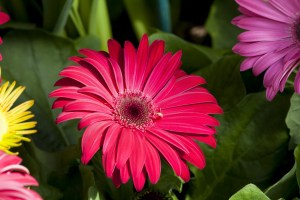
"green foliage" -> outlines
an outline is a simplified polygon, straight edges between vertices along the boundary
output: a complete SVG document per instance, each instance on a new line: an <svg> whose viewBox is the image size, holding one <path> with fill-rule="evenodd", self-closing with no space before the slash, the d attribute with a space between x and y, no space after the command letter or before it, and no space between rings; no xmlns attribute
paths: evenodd
<svg viewBox="0 0 300 200"><path fill-rule="evenodd" d="M219 60L214 63L208 67L198 71L197 73L206 79L207 83L207 87L214 95L218 101L218 102L225 111L236 105L237 103L241 101L246 94L246 90L245 88L239 71L241 58L235 55L225 55Z"/></svg>
<svg viewBox="0 0 300 200"><path fill-rule="evenodd" d="M189 1L177 0L108 0L1 0L0 5L10 15L12 20L3 26L0 32L4 42L0 47L3 58L1 65L4 80L17 81L17 85L25 85L26 89L19 101L34 99L36 105L31 109L35 116L38 133L32 136L34 142L25 144L16 150L20 152L24 164L38 181L41 186L32 188L39 192L44 199L54 200L63 199L106 200L133 199L146 190L158 192L174 199L221 200L225 199L236 200L242 199L246 200L285 199L299 198L300 174L300 138L300 95L294 94L291 99L288 92L279 95L271 102L266 101L264 89L261 78L254 77L250 71L240 73L239 69L242 58L231 54L231 48L237 41L237 36L241 31L231 24L231 20L239 14L236 2L232 0L215 0L211 4L200 0L201 7L205 5L210 11L204 25L210 36L201 44L193 43L189 29L200 25L197 20L190 22L190 10L185 10ZM176 52L182 50L182 68L185 72L199 75L205 78L207 82L204 86L214 95L224 111L224 115L216 116L221 125L217 129L217 149L212 149L200 143L206 157L206 168L201 171L191 165L191 181L184 184L181 179L175 176L170 166L163 161L160 180L153 186L148 180L143 191L139 194L135 191L131 180L117 189L106 176L103 170L100 150L87 166L80 163L80 139L82 132L78 131L76 121L55 125L55 119L60 111L50 109L54 99L49 99L48 95L54 88L54 84L59 78L58 74L65 67L71 64L68 58L77 54L77 49L90 48L96 50L107 50L107 40L113 36L122 43L126 40L131 40L137 46L136 39L147 33L150 37L150 43L157 39L164 40L166 44L166 51ZM203 13L198 12L191 17L203 17Z"/></svg>
<svg viewBox="0 0 300 200"><path fill-rule="evenodd" d="M264 189L273 182L273 177L278 173L278 169L287 154L288 134L284 122L284 118L289 105L288 101L289 97L280 97L272 102L266 101L263 93L247 95L242 101L229 111L222 116L218 116L221 125L217 130L218 147L214 150L205 147L204 150L207 160L206 168L202 171L192 168L195 175L196 179L190 182L189 193L192 199L227 199L240 188L249 183L253 183Z"/></svg>
<svg viewBox="0 0 300 200"><path fill-rule="evenodd" d="M62 126L57 126L54 121L54 120L57 115L51 108L53 100L48 98L48 94L54 89L54 83L59 79L58 75L61 70L70 63L67 58L71 56L76 54L76 53L73 43L69 40L51 35L42 31L16 31L8 33L4 38L5 42L0 48L2 53L5 58L2 64L3 76L5 76L7 80L13 80L17 81L17 84L26 86L26 91L22 94L23 100L34 99L36 104L32 107L32 112L35 113L35 120L38 121L37 127L38 133L34 135L34 141L40 141L36 144L43 149L48 151L52 151L60 149L68 144L74 143L78 143L79 133L74 125L72 126L73 123L66 123Z"/></svg>
<svg viewBox="0 0 300 200"><path fill-rule="evenodd" d="M162 33L158 33L151 35L149 39L152 43L155 40L164 40L166 44L166 52L170 51L174 53L180 50L182 50L182 62L183 64L182 69L188 72L193 72L205 67L209 65L214 61L218 59L221 56L219 52L211 49L207 47L195 45L184 40L172 34Z"/></svg>
<svg viewBox="0 0 300 200"><path fill-rule="evenodd" d="M296 163L291 170L286 174L277 182L266 190L265 193L269 198L274 199L284 198L285 199L291 199L296 196L298 195L298 191L299 191L297 183L296 174Z"/></svg>
<svg viewBox="0 0 300 200"><path fill-rule="evenodd" d="M288 114L286 118L286 123L288 127L290 130L290 134L292 138L291 141L291 145L294 146L300 144L300 95L299 95L295 93L292 97L291 100L291 105Z"/></svg>
<svg viewBox="0 0 300 200"><path fill-rule="evenodd" d="M211 8L210 13L205 26L212 38L213 47L218 49L225 48L232 48L232 47L237 41L237 36L241 31L233 25L231 24L231 20L235 17L239 15L239 13L237 9L238 7L234 0L215 0Z"/></svg>
<svg viewBox="0 0 300 200"><path fill-rule="evenodd" d="M248 184L231 197L230 196L229 200L242 200L240 199L247 200L251 200L255 199L256 200L270 200L258 187L253 184Z"/></svg>

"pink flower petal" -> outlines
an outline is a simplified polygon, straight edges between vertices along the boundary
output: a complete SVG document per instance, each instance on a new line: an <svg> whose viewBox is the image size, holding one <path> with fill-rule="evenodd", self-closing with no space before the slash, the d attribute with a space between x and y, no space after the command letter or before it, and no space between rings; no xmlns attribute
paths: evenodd
<svg viewBox="0 0 300 200"><path fill-rule="evenodd" d="M149 177L149 179L152 184L156 184L158 181L160 177L161 170L161 166L160 157L156 149L146 140L145 143L145 152L146 154L145 167Z"/></svg>
<svg viewBox="0 0 300 200"><path fill-rule="evenodd" d="M161 140L158 138L150 134L146 134L148 135L146 136L148 140L163 156L173 169L176 175L179 176L180 176L182 171L181 164L179 164L181 160L177 152L166 143Z"/></svg>
<svg viewBox="0 0 300 200"><path fill-rule="evenodd" d="M131 131L126 131L128 130L123 129L122 134L121 132L117 147L117 154L116 163L117 168L121 169L126 163L131 155L133 148L135 140L134 136Z"/></svg>
<svg viewBox="0 0 300 200"><path fill-rule="evenodd" d="M90 160L100 148L102 146L103 140L105 136L105 130L113 123L109 122L99 122L101 123L96 123L89 126L85 131L82 138L82 156L81 160L83 164L87 164Z"/></svg>

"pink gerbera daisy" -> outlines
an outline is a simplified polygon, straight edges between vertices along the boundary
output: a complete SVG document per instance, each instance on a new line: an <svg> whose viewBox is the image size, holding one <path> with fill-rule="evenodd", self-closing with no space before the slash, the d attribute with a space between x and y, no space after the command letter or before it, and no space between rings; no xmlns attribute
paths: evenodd
<svg viewBox="0 0 300 200"><path fill-rule="evenodd" d="M42 199L39 194L29 188L29 186L37 186L38 184L36 180L30 175L28 169L20 164L22 159L17 156L13 155L9 155L2 151L0 151L0 199L3 200L40 200Z"/></svg>
<svg viewBox="0 0 300 200"><path fill-rule="evenodd" d="M135 187L138 192L143 188L148 174L151 183L155 184L159 180L161 169L160 155L171 165L177 176L181 177L185 181L189 181L190 175L186 160L201 169L205 166L205 158L196 141L204 142L215 148L216 144L214 136L215 126L219 125L218 121L208 114L223 113L215 98L204 88L198 85L206 83L203 78L193 75L188 75L180 70L181 62L181 52L164 54L164 41L155 40L149 47L148 36L144 35L137 50L127 40L123 48L114 40L108 40L109 53L85 49L79 51L87 57L74 57L70 58L79 65L66 67L60 74L63 78L54 84L61 87L51 93L49 97L57 97L52 108L62 108L62 112L57 119L58 123L77 118L81 119L78 125L79 129L87 127L82 138L82 160L84 164L88 163L98 150L102 148L102 157L103 165L106 175L112 179L117 188L121 183L126 183L131 176Z"/></svg>
<svg viewBox="0 0 300 200"><path fill-rule="evenodd" d="M294 82L294 86L296 93L300 94L300 74L297 70L300 62L300 0L235 0L240 5L239 9L242 14L244 14L233 19L232 23L241 28L247 30L239 35L238 38L240 42L233 47L233 51L243 56L247 57L241 65L241 71L252 68L254 75L258 75L265 71L264 78L264 85L267 91L267 99L271 100L274 98L278 91L283 91L288 78L294 71L296 75Z"/></svg>
<svg viewBox="0 0 300 200"><path fill-rule="evenodd" d="M9 21L10 19L9 15L5 14L7 13L1 12L0 13L0 25L1 25ZM3 43L1 36L0 38L0 44L2 44L2 41ZM2 54L0 54L0 62L2 59ZM1 83L1 78L0 81Z"/></svg>

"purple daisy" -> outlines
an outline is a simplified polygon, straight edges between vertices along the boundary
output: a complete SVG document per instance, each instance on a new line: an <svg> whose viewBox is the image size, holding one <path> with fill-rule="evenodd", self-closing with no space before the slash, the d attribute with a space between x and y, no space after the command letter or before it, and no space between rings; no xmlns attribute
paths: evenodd
<svg viewBox="0 0 300 200"><path fill-rule="evenodd" d="M241 71L247 70L252 68L255 77L265 71L264 78L264 85L266 89L266 95L268 100L272 100L274 98L278 91L282 92L288 79L293 72L296 72L294 83L295 92L300 94L300 73L298 73L298 66L300 62L300 0L235 0L239 5L239 11L243 14L232 20L232 23L238 27L247 30L238 36L239 43L232 48L234 52L246 58L241 65Z"/></svg>

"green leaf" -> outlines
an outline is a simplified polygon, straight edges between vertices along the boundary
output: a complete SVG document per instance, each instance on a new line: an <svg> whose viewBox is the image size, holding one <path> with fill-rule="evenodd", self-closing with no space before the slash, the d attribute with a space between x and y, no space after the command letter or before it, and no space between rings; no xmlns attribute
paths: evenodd
<svg viewBox="0 0 300 200"><path fill-rule="evenodd" d="M183 182L180 178L175 175L172 169L166 162L162 162L161 173L161 174L160 178L157 184L153 185L152 185L149 187L155 191L160 191L161 193L173 195L173 190L180 192L182 191Z"/></svg>
<svg viewBox="0 0 300 200"><path fill-rule="evenodd" d="M36 115L35 119L38 123L36 127L39 133L33 135L34 140L39 142L36 144L41 148L48 151L54 151L60 149L70 143L77 143L81 133L76 130L76 126L72 121L59 126L55 124L54 119L59 111L53 112L51 108L53 99L48 98L48 94L54 90L54 84L59 78L58 74L63 68L69 64L68 58L76 53L73 43L68 40L45 33L41 31L14 31L4 36L4 43L0 47L4 59L2 63L3 76L7 80L12 81L16 80L18 85L22 85L26 86L26 90L21 94L22 100L34 99L35 103L31 110Z"/></svg>
<svg viewBox="0 0 300 200"><path fill-rule="evenodd" d="M131 23L138 38L141 38L143 34L148 33L148 35L151 31L149 30L152 28L159 27L159 20L158 18L159 14L158 14L156 6L155 1L141 0L124 0L124 4L131 21Z"/></svg>
<svg viewBox="0 0 300 200"><path fill-rule="evenodd" d="M296 163L291 170L286 174L277 182L266 190L265 193L269 198L274 199L284 198L285 199L291 199L296 196L298 195L299 189L297 184L296 173Z"/></svg>
<svg viewBox="0 0 300 200"><path fill-rule="evenodd" d="M215 0L212 6L205 26L212 38L213 47L216 48L220 49L225 48L232 48L233 46L237 41L237 35L241 32L238 28L231 24L231 20L235 17L239 15L238 9L237 11L238 6L235 1L231 0Z"/></svg>
<svg viewBox="0 0 300 200"><path fill-rule="evenodd" d="M107 51L107 41L112 38L112 33L110 21L106 3L106 0L93 0L92 3L90 10L90 14L89 25L88 34L93 35L98 37L100 41L100 49L103 50Z"/></svg>
<svg viewBox="0 0 300 200"><path fill-rule="evenodd" d="M296 174L298 186L300 189L300 151L299 147L300 149L299 145L298 145L295 150L294 153L295 158L296 162Z"/></svg>
<svg viewBox="0 0 300 200"><path fill-rule="evenodd" d="M78 146L74 145L68 147L60 151L55 152L51 153L46 152L38 148L31 142L22 145L18 150L20 152L20 156L23 160L22 164L28 168L31 175L35 177L39 183L39 187L33 188L41 194L44 199L55 200L61 199L64 197L72 195L72 189L78 189L77 196L80 197L79 189L74 186L80 186L81 182L79 174L72 169L78 165L78 159L80 156L80 150ZM72 170L72 176L70 176L70 170ZM72 199L78 199L77 197Z"/></svg>
<svg viewBox="0 0 300 200"><path fill-rule="evenodd" d="M207 47L202 46L198 46L188 42L172 34L164 33L160 32L162 33L157 33L150 36L149 40L152 42L155 40L164 40L166 44L166 52L170 51L174 53L180 50L182 50L182 61L183 65L182 69L186 71L187 72L193 72L209 65L214 61L218 59L221 55L213 50Z"/></svg>
<svg viewBox="0 0 300 200"><path fill-rule="evenodd" d="M300 95L295 93L294 93L291 99L291 105L288 114L286 118L286 123L289 129L290 129L291 141L291 146L295 147L293 146L300 144Z"/></svg>
<svg viewBox="0 0 300 200"><path fill-rule="evenodd" d="M92 49L98 51L100 47L100 41L98 37L90 35L82 37L79 38L75 41L75 45L77 50L84 48L87 48Z"/></svg>
<svg viewBox="0 0 300 200"><path fill-rule="evenodd" d="M206 157L206 167L201 171L193 167L192 170L195 175L195 180L189 181L189 196L193 199L204 200L227 199L240 188L249 183L253 183L264 189L274 183L274 178L278 173L282 173L280 167L284 161L288 152L288 141L289 137L284 123L284 119L288 109L289 103L289 96L279 96L271 102L266 101L264 93L249 94L234 108L221 116L217 116L221 125L217 129L217 149L212 149L203 145L204 153Z"/></svg>
<svg viewBox="0 0 300 200"><path fill-rule="evenodd" d="M90 187L88 192L89 196L88 195L88 200L101 200L99 193L99 191L94 187Z"/></svg>
<svg viewBox="0 0 300 200"><path fill-rule="evenodd" d="M208 67L198 71L197 73L206 79L207 83L207 87L209 90L216 98L221 106L225 111L229 109L234 106L243 99L246 94L246 90L243 83L239 68L240 68L241 57L233 55L226 55L219 60Z"/></svg>
<svg viewBox="0 0 300 200"><path fill-rule="evenodd" d="M44 21L43 26L46 29L55 33L58 33L62 31L65 25L71 9L73 0L42 0L43 4L43 17Z"/></svg>
<svg viewBox="0 0 300 200"><path fill-rule="evenodd" d="M231 197L230 198L229 200L263 200L270 200L258 187L253 184L248 184Z"/></svg>

